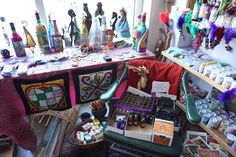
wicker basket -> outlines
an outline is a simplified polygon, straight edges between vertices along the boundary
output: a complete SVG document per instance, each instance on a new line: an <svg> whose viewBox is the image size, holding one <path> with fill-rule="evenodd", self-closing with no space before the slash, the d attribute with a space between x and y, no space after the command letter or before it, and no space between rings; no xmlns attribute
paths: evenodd
<svg viewBox="0 0 236 157"><path fill-rule="evenodd" d="M86 120L80 123L80 125L79 125L73 129L71 133L70 134L67 139L70 144L77 146L79 146L79 148L83 148L87 149L95 147L103 143L104 139L103 141L103 138L92 142L91 143L83 144L77 143L76 140L75 141L77 131L82 131L82 126L87 123L92 122L92 120L90 119L88 120Z"/></svg>

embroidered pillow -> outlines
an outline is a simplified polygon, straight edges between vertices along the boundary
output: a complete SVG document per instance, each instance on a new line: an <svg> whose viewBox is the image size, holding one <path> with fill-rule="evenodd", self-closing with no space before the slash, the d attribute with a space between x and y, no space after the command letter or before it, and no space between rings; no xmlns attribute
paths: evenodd
<svg viewBox="0 0 236 157"><path fill-rule="evenodd" d="M54 76L53 77L43 80L29 80L15 79L14 82L15 87L19 94L24 104L26 111L27 115L28 114L36 113L48 110L64 110L70 108L71 108L70 96L69 91L69 78L68 74L64 74L60 75Z"/></svg>
<svg viewBox="0 0 236 157"><path fill-rule="evenodd" d="M109 64L111 65L101 67L97 67L89 69L84 69L74 70L72 73L75 87L76 95L76 103L80 104L90 102L99 98L101 94L105 92L115 80L116 79L117 71L117 65L115 64Z"/></svg>

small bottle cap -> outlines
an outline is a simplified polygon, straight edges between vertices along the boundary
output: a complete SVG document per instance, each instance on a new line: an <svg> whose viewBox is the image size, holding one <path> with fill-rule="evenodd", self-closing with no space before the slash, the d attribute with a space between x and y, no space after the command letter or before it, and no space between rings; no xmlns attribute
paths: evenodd
<svg viewBox="0 0 236 157"><path fill-rule="evenodd" d="M16 30L13 22L11 22L10 25L12 31L15 31Z"/></svg>

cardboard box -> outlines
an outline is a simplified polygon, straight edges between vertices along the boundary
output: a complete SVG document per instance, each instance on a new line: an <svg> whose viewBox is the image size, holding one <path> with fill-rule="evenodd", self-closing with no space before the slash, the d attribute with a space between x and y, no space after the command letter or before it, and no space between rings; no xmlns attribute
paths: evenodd
<svg viewBox="0 0 236 157"><path fill-rule="evenodd" d="M153 124L148 124L146 123L144 128L142 128L139 126L130 126L126 125L126 127L124 135L127 137L128 137L141 140L148 141L152 141L153 129Z"/></svg>
<svg viewBox="0 0 236 157"><path fill-rule="evenodd" d="M171 146L173 140L174 130L174 123L172 121L168 121L160 119L155 119L153 131L153 136L152 141L155 143L168 146Z"/></svg>
<svg viewBox="0 0 236 157"><path fill-rule="evenodd" d="M108 125L107 128L109 131L115 132L119 134L123 134L122 135L124 134L124 130L118 129L117 126L116 116L119 115L124 115L126 118L127 120L127 113L119 110L115 110L113 114L111 119L110 120Z"/></svg>

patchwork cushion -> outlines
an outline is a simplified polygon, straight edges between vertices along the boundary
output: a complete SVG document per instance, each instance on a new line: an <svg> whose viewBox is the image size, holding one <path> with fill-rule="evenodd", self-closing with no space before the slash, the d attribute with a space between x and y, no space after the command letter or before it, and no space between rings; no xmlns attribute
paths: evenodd
<svg viewBox="0 0 236 157"><path fill-rule="evenodd" d="M75 70L72 72L76 94L76 103L79 104L90 102L99 98L101 94L105 92L115 80L116 79L117 71L117 65L115 64L109 64L109 65L101 67L95 67L88 69L83 69Z"/></svg>
<svg viewBox="0 0 236 157"><path fill-rule="evenodd" d="M26 112L28 114L36 113L41 112L47 110L64 110L70 108L71 108L70 96L69 91L69 78L68 74L62 74L60 75L54 76L44 80L29 80L15 79L14 82L15 87L19 94L25 106Z"/></svg>

